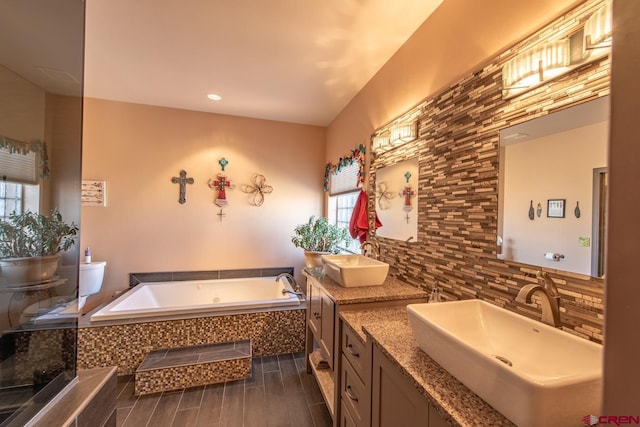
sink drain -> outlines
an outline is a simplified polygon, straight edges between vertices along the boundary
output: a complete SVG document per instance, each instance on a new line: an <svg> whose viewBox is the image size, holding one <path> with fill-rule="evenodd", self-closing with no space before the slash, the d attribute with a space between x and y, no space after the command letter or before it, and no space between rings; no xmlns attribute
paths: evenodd
<svg viewBox="0 0 640 427"><path fill-rule="evenodd" d="M503 363L504 363L510 367L513 366L512 362L508 359L505 357L497 355L491 355L495 358Z"/></svg>

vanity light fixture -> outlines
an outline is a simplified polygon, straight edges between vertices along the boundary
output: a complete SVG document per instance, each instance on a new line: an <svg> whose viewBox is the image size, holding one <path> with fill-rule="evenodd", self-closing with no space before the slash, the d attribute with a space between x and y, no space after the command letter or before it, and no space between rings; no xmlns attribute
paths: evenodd
<svg viewBox="0 0 640 427"><path fill-rule="evenodd" d="M408 142L415 140L417 137L417 119L412 119L414 120L397 122L374 135L372 139L372 150L376 155L384 152Z"/></svg>
<svg viewBox="0 0 640 427"><path fill-rule="evenodd" d="M385 151L393 147L391 144L390 135L388 131L385 131L373 136L372 141L372 151L375 153L380 153Z"/></svg>
<svg viewBox="0 0 640 427"><path fill-rule="evenodd" d="M544 83L571 70L609 54L611 45L612 29L612 9L611 0L606 0L585 22L583 28L563 39L549 42L531 48L517 55L505 63L502 69L503 91L503 98L509 98L539 86Z"/></svg>
<svg viewBox="0 0 640 427"><path fill-rule="evenodd" d="M611 46L612 28L612 6L611 1L607 1L604 5L595 11L586 21L584 26L583 41L583 47L585 56L589 54L590 51L609 47Z"/></svg>
<svg viewBox="0 0 640 427"><path fill-rule="evenodd" d="M417 121L413 121L408 123L403 123L397 124L391 127L390 132L390 138L392 146L397 146L407 142L414 141L417 137Z"/></svg>
<svg viewBox="0 0 640 427"><path fill-rule="evenodd" d="M570 47L569 38L546 43L523 52L510 60L502 68L503 88L507 95L511 95L522 91L551 79L565 72L570 63Z"/></svg>

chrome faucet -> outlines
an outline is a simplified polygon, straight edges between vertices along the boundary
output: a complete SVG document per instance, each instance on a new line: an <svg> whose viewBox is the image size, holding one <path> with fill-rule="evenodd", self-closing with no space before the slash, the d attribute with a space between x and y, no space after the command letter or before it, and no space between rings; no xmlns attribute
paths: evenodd
<svg viewBox="0 0 640 427"><path fill-rule="evenodd" d="M380 255L380 248L379 243L375 238L370 238L370 239L362 243L360 247L362 255L368 256L373 258L378 259ZM369 248L369 250L366 249Z"/></svg>
<svg viewBox="0 0 640 427"><path fill-rule="evenodd" d="M284 294L289 293L298 296L304 296L304 295L301 288L298 284L294 277L291 274L287 273L280 273L276 278L276 282L277 282L283 277L287 278L293 289L293 291L287 289L283 289L282 292Z"/></svg>
<svg viewBox="0 0 640 427"><path fill-rule="evenodd" d="M519 292L515 300L521 303L532 304L532 295L537 292L541 295L540 301L542 310L542 322L558 328L562 326L560 315L560 295L556 285L548 274L549 273L539 271L537 274L538 279L542 279L544 285L534 284L529 284L522 287Z"/></svg>

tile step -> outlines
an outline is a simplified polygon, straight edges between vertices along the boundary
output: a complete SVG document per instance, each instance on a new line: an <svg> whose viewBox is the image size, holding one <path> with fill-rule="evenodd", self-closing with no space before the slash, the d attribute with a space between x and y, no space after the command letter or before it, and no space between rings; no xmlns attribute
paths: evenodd
<svg viewBox="0 0 640 427"><path fill-rule="evenodd" d="M140 395L153 393L247 378L251 376L251 366L252 352L250 339L230 342L157 350L150 352L135 372L135 394Z"/></svg>

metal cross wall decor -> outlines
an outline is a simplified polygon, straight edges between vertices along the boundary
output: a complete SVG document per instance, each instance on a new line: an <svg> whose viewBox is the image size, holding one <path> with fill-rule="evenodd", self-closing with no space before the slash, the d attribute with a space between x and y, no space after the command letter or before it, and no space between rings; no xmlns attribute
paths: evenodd
<svg viewBox="0 0 640 427"><path fill-rule="evenodd" d="M387 189L387 184L384 182L380 182L378 185L378 191L376 194L378 205L381 210L385 210L389 208L390 200L395 196L392 192Z"/></svg>
<svg viewBox="0 0 640 427"><path fill-rule="evenodd" d="M186 203L186 184L193 184L195 179L191 177L187 178L187 173L185 170L181 170L178 177L172 177L170 182L179 184L179 203L182 204Z"/></svg>
<svg viewBox="0 0 640 427"><path fill-rule="evenodd" d="M253 185L242 185L242 191L249 194L252 194L251 204L255 206L261 206L264 201L264 194L269 194L273 191L273 187L267 184L264 175L258 174L254 174L252 181L253 181Z"/></svg>

